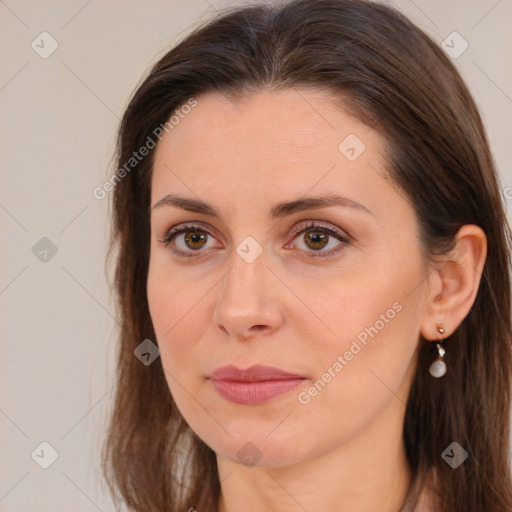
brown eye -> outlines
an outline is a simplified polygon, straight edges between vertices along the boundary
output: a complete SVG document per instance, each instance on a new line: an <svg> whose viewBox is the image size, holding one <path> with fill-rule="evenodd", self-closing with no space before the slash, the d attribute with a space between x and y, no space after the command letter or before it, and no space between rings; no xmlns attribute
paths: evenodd
<svg viewBox="0 0 512 512"><path fill-rule="evenodd" d="M318 231L310 231L305 234L304 239L306 245L312 249L317 250L322 249L328 244L329 240L329 234Z"/></svg>
<svg viewBox="0 0 512 512"><path fill-rule="evenodd" d="M212 235L205 229L199 226L188 224L180 225L171 229L164 238L159 240L165 247L170 246L171 251L176 255L180 257L193 257L198 256L205 251L204 248L208 248L208 243L210 238L214 240Z"/></svg>
<svg viewBox="0 0 512 512"><path fill-rule="evenodd" d="M184 242L186 246L193 250L197 250L202 248L205 244L208 235L205 231L201 230L197 230L193 229L195 230L185 231Z"/></svg>
<svg viewBox="0 0 512 512"><path fill-rule="evenodd" d="M314 258L319 257L328 257L337 255L343 248L351 243L349 237L337 229L328 225L324 225L310 222L304 226L299 227L293 230L297 241L294 245L297 245L301 252L306 252L308 257ZM329 250L324 250L327 246Z"/></svg>

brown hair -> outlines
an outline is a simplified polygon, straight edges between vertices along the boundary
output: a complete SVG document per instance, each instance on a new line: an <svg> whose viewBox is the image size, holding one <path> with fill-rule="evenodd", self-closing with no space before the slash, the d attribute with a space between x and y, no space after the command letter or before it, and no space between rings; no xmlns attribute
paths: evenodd
<svg viewBox="0 0 512 512"><path fill-rule="evenodd" d="M117 163L120 169L179 106L205 92L216 91L238 98L253 91L311 87L327 91L358 118L378 130L387 142L388 174L416 210L424 252L429 258L452 250L455 233L463 224L476 224L484 230L488 242L487 257L474 305L457 330L445 342L448 373L441 379L433 379L427 370L437 354L431 343L420 343L417 368L407 406L402 438L416 487L427 485L429 475L435 472L435 510L439 512L511 512L512 502L509 451L512 358L511 354L510 247L511 236L486 135L476 106L453 63L429 37L394 9L364 0L299 0L277 5L256 5L226 10L200 26L159 60L136 90L124 114L118 134ZM104 450L104 472L112 493L135 511L217 510L220 489L215 453L191 431L178 410L169 391L160 359L146 367L132 353L145 338L155 340L146 294L150 233L150 190L153 154L152 150L116 183L112 196L113 217L109 258L115 253L115 287L122 329L117 364L118 386ZM455 440L470 454L459 468L453 470L441 457L442 452Z"/></svg>

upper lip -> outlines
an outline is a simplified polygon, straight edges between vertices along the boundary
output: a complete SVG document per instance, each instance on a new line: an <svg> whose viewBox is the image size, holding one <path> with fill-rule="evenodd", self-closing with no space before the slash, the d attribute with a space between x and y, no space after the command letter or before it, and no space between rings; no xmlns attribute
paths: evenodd
<svg viewBox="0 0 512 512"><path fill-rule="evenodd" d="M260 365L254 365L246 369L241 369L231 365L227 365L219 368L212 373L210 379L239 382L253 382L279 380L296 379L304 379L305 377L301 375L291 373L275 367Z"/></svg>

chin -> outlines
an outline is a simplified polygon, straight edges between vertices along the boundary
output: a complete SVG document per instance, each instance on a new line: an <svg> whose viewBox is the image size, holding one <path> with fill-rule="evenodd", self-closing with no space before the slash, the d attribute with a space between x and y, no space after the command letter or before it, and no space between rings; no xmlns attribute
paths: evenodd
<svg viewBox="0 0 512 512"><path fill-rule="evenodd" d="M300 462L302 459L301 454L282 445L278 446L274 443L266 442L255 440L257 442L245 441L241 443L234 442L219 451L216 451L217 454L235 463L250 467L272 468L288 466Z"/></svg>
<svg viewBox="0 0 512 512"><path fill-rule="evenodd" d="M242 464L249 467L279 467L294 464L313 456L314 446L309 447L304 444L304 436L300 435L301 439L290 439L289 434L285 440L283 434L288 434L284 429L280 435L276 432L269 434L276 425L275 422L273 427L268 429L266 425L247 427L240 426L239 429L227 428L232 437L220 427L221 432L215 431L220 437L212 437L213 431L199 432L198 436L219 456L238 464Z"/></svg>

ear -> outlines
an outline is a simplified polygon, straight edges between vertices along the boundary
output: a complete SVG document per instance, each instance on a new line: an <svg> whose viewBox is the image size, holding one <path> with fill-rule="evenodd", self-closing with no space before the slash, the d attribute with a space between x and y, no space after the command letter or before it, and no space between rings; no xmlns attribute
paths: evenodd
<svg viewBox="0 0 512 512"><path fill-rule="evenodd" d="M448 337L457 329L469 312L476 298L487 254L487 239L483 230L475 225L464 225L457 232L454 249L439 262L435 266L428 279L429 282L425 314L421 324L421 335L428 340L436 340ZM445 332L441 337L437 331L436 324L442 324Z"/></svg>

